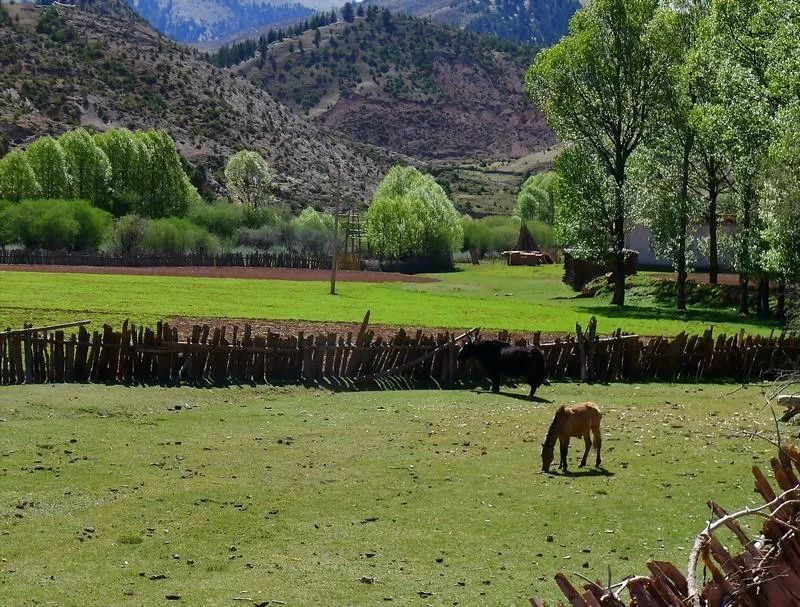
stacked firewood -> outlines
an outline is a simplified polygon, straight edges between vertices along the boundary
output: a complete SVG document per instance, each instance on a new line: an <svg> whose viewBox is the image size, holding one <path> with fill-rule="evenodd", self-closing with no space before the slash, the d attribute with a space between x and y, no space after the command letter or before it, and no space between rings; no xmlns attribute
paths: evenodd
<svg viewBox="0 0 800 607"><path fill-rule="evenodd" d="M685 576L675 565L665 562L653 561L647 564L650 575L630 578L612 586L605 586L599 582L584 584L580 591L562 574L556 575L556 582L572 607L789 607L800 606L800 450L793 446L779 447L779 455L770 462L779 491L773 487L759 468L754 465L755 488L765 501L764 506L728 513L712 501L708 505L714 517L696 540L688 560L688 572ZM715 535L722 528L729 529L741 544L741 552L734 557ZM758 517L764 519L760 535L750 538L738 522L745 517ZM698 586L698 569L702 565L706 584ZM544 607L540 599L530 599L532 607Z"/></svg>

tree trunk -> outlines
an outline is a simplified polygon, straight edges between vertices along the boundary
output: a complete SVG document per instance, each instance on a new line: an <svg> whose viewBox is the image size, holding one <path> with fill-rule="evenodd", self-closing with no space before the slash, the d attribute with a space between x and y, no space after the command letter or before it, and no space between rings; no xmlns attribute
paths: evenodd
<svg viewBox="0 0 800 607"><path fill-rule="evenodd" d="M756 285L755 311L756 316L761 317L763 316L763 311L762 306L763 302L762 293L762 279L760 279Z"/></svg>
<svg viewBox="0 0 800 607"><path fill-rule="evenodd" d="M687 271L686 248L687 242L688 220L687 213L690 164L690 156L693 145L693 138L690 133L684 145L682 164L680 200L680 213L679 241L677 255L677 300L676 305L678 310L686 310L686 291Z"/></svg>
<svg viewBox="0 0 800 607"><path fill-rule="evenodd" d="M715 187L709 190L709 209L708 213L709 231L709 282L714 285L718 284L719 271L718 250L718 233L717 201L718 193Z"/></svg>
<svg viewBox="0 0 800 607"><path fill-rule="evenodd" d="M625 300L625 285L626 279L625 264L625 250L624 205L623 198L624 173L616 177L617 185L615 194L616 202L616 215L614 223L614 234L615 240L614 263L613 271L614 277L614 289L612 301L612 305L624 306Z"/></svg>
<svg viewBox="0 0 800 607"><path fill-rule="evenodd" d="M743 315L749 314L749 302L748 298L749 294L749 278L743 274L739 274L739 313Z"/></svg>
<svg viewBox="0 0 800 607"><path fill-rule="evenodd" d="M687 275L686 252L686 225L687 223L685 213L681 218L681 232L678 255L677 266L677 300L676 305L678 310L686 310L686 289Z"/></svg>
<svg viewBox="0 0 800 607"><path fill-rule="evenodd" d="M740 296L739 313L743 315L749 314L749 306L748 295L749 279L748 274L751 270L750 261L751 219L751 196L754 195L754 189L752 183L752 178L748 177L748 180L741 185L742 189L741 194L742 198L741 221L737 235L739 242L739 257L738 261L740 276Z"/></svg>
<svg viewBox="0 0 800 607"><path fill-rule="evenodd" d="M777 319L784 322L786 318L785 307L785 290L786 292L785 278L778 278L777 287L776 311L775 314Z"/></svg>
<svg viewBox="0 0 800 607"><path fill-rule="evenodd" d="M770 318L770 294L769 277L761 277L759 283L759 304L760 316L764 318Z"/></svg>
<svg viewBox="0 0 800 607"><path fill-rule="evenodd" d="M614 305L624 306L625 300L625 281L626 277L625 266L625 254L623 250L615 254L613 273L614 285L613 297L611 303Z"/></svg>

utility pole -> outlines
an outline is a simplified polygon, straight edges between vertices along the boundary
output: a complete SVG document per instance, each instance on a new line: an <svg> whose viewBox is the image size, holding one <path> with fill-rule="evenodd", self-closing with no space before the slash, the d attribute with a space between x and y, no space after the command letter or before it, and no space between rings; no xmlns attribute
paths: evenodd
<svg viewBox="0 0 800 607"><path fill-rule="evenodd" d="M330 295L336 295L336 277L338 261L338 240L339 218L341 199L341 168L337 163L336 197L335 201L334 228L332 242L331 280Z"/></svg>

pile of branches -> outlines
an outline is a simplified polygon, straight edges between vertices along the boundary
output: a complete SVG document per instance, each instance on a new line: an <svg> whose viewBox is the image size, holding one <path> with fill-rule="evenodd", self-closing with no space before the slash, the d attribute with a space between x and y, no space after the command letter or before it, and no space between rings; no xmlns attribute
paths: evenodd
<svg viewBox="0 0 800 607"><path fill-rule="evenodd" d="M556 582L572 607L790 607L800 605L800 462L800 449L791 445L782 447L778 441L778 457L771 460L776 490L757 466L752 469L755 481L755 489L765 501L764 505L729 513L713 502L707 503L714 517L697 537L689 557L686 576L671 563L656 561L647 564L651 576L632 577L614 585L584 579L585 583L579 591L564 574L556 576ZM735 557L726 549L715 534L724 528L732 532L741 545L741 551ZM738 521L747 517L757 517L764 520L760 535L750 538ZM697 571L701 563L704 567L706 580L699 585ZM544 607L540 599L530 599L532 607ZM628 595L630 602L623 600L624 593Z"/></svg>

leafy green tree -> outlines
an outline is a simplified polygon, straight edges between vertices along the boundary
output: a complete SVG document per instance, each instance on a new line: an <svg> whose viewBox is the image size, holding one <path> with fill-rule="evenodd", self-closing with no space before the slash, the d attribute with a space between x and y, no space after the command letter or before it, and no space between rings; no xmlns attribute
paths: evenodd
<svg viewBox="0 0 800 607"><path fill-rule="evenodd" d="M40 188L33 170L30 165L24 152L14 149L0 160L0 198L16 201L26 198L31 198L39 195Z"/></svg>
<svg viewBox="0 0 800 607"><path fill-rule="evenodd" d="M751 278L760 276L764 287L766 278L762 265L764 240L759 235L763 228L759 197L759 183L765 171L778 108L796 98L796 92L783 96L784 87L798 71L786 62L786 58L796 57L799 50L793 28L799 13L797 0L776 3L769 0L713 0L707 26L702 30L698 46L698 62L707 66L703 74L711 79L713 97L702 107L703 119L719 127L716 137L723 143L736 187L735 195L737 222L734 263L740 277L739 312L745 314L749 312L749 283Z"/></svg>
<svg viewBox="0 0 800 607"><path fill-rule="evenodd" d="M691 180L695 173L692 168L697 145L697 134L692 119L699 97L691 71L689 58L694 49L699 27L707 14L707 6L689 1L679 5L669 3L657 13L653 29L658 47L664 49L670 58L665 85L660 127L633 159L639 164L638 178L633 180L633 189L639 189L639 217L652 229L654 249L663 257L670 258L677 273L676 306L678 310L686 310L686 285L692 252L689 248L690 228L702 218L703 200L691 191Z"/></svg>
<svg viewBox="0 0 800 607"><path fill-rule="evenodd" d="M146 161L147 154L144 142L127 129L112 129L94 135L94 140L98 147L106 154L111 166L111 175L109 185L113 193L135 192L140 188L143 176L143 166Z"/></svg>
<svg viewBox="0 0 800 607"><path fill-rule="evenodd" d="M73 197L91 201L96 204L103 203L107 200L109 192L109 184L112 174L111 164L106 154L95 142L91 135L85 129L81 128L66 133L59 138L59 142L65 154L71 179L72 193Z"/></svg>
<svg viewBox="0 0 800 607"><path fill-rule="evenodd" d="M797 174L793 175L785 169L775 171L765 182L760 193L762 204L763 225L761 236L766 245L760 263L765 270L778 278L778 287L776 307L776 316L781 320L785 319L786 297L786 284L800 284L800 218L800 197L796 188Z"/></svg>
<svg viewBox="0 0 800 607"><path fill-rule="evenodd" d="M261 155L254 151L242 150L231 157L226 165L225 170L226 185L234 201L252 208L257 208L267 205L272 199L272 188L273 180L267 163Z"/></svg>
<svg viewBox="0 0 800 607"><path fill-rule="evenodd" d="M589 145L572 144L568 146L556 161L556 171L558 176L553 185L552 194L554 200L556 240L563 246L572 250L576 257L587 259L608 259L608 251L614 249L618 232L618 217L622 216L625 222L633 220L631 196L619 195L617 182L607 172ZM622 228L627 231L631 228L627 223ZM617 204L624 204L620 213Z"/></svg>
<svg viewBox="0 0 800 607"><path fill-rule="evenodd" d="M424 174L412 167L395 166L387 174L377 189L364 219L366 237L376 254L384 259L399 259L416 256L440 257L449 255L460 248L463 241L463 232L458 213L442 188L431 176Z"/></svg>
<svg viewBox="0 0 800 607"><path fill-rule="evenodd" d="M200 201L199 195L185 171L173 140L166 131L158 130L138 131L135 136L143 145L143 151L140 194L141 200L139 214L152 218L172 216L183 216L191 204Z"/></svg>
<svg viewBox="0 0 800 607"><path fill-rule="evenodd" d="M677 273L676 290L676 308L682 310L686 309L686 289L687 273L694 264L694 253L688 245L691 234L690 229L704 219L705 200L688 187L689 169L685 163L688 158L685 145L674 145L673 136L666 135L657 144L641 149L634 157L630 171L631 190L634 191L635 218L651 228L651 246L658 256L671 261Z"/></svg>
<svg viewBox="0 0 800 607"><path fill-rule="evenodd" d="M516 211L518 216L525 220L533 220L540 221L548 225L554 225L554 205L550 190L555 175L549 172L530 176L523 184L517 197L517 206Z"/></svg>
<svg viewBox="0 0 800 607"><path fill-rule="evenodd" d="M65 198L70 196L71 192L70 180L67 161L63 150L57 141L49 136L36 139L26 150L26 156L40 186L41 196L46 199Z"/></svg>
<svg viewBox="0 0 800 607"><path fill-rule="evenodd" d="M598 253L611 261L615 280L613 304L623 305L625 298L625 251L626 227L630 225L625 195L629 158L650 135L657 122L667 76L668 54L659 45L661 40L653 35L652 26L658 4L657 0L595 0L572 18L569 34L553 47L540 52L526 78L526 88L546 116L549 123L564 141L581 146L581 158L595 160L614 183L613 198L603 201L603 208L595 210L601 214L610 213L610 221L602 223L610 231L602 236L609 249ZM584 231L581 225L566 231L576 236ZM561 214L562 231L569 218ZM593 248L595 242L587 242L587 248Z"/></svg>
<svg viewBox="0 0 800 607"><path fill-rule="evenodd" d="M725 153L725 147L718 135L724 129L716 124L713 114L705 113L704 104L708 97L708 90L705 95L701 94L698 100L698 104L692 112L691 121L695 129L695 150L692 165L694 176L690 184L695 195L702 196L706 203L705 219L709 228L708 250L709 266L709 284L719 284L719 240L718 231L720 216L733 190L733 178L730 165ZM707 88L708 79L700 78L703 88ZM693 76L698 79L698 73Z"/></svg>

